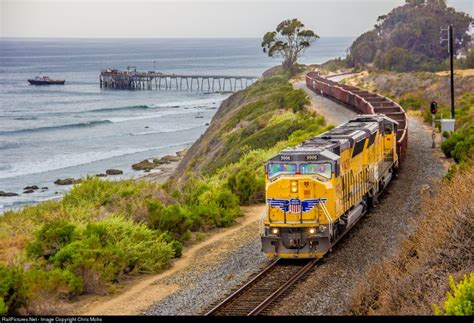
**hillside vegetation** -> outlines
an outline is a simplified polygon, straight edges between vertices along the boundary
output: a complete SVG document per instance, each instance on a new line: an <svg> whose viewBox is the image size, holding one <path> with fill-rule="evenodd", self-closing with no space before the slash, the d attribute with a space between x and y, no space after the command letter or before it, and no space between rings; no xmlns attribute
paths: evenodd
<svg viewBox="0 0 474 323"><path fill-rule="evenodd" d="M474 63L474 51L468 52L470 36L466 33L469 29L472 17L462 12L458 12L446 5L446 1L440 0L409 0L405 5L395 8L386 15L379 16L374 29L363 34L356 39L350 47L347 62L349 67L370 65L374 64L377 68L398 71L405 71L418 70L433 71L445 69L449 66L447 62L448 57L447 44L440 44L440 29L452 24L455 38L455 54L460 52L467 54L468 58L458 63L462 65L468 65ZM465 66L473 68L474 66Z"/></svg>
<svg viewBox="0 0 474 323"><path fill-rule="evenodd" d="M381 263L373 266L366 279L355 288L357 292L353 297L351 312L356 315L430 315L434 314L463 315L473 315L474 291L472 252L474 248L472 236L474 225L474 194L472 190L474 183L474 168L458 172L450 181L444 181L435 193L425 192L422 198L419 221L416 225L416 230L403 241L396 255L386 259ZM449 296L445 299L448 292L454 292ZM461 283L456 287L457 281Z"/></svg>
<svg viewBox="0 0 474 323"><path fill-rule="evenodd" d="M141 181L130 180L115 182L89 177L73 188L62 200L46 202L17 211L9 211L0 217L0 314L52 314L61 312L61 304L74 302L80 294L105 294L113 291L126 276L154 272L166 267L173 258L181 256L183 245L192 240L197 233L217 227L229 226L241 215L240 206L264 200L264 161L289 145L295 145L308 138L328 129L323 118L307 111L304 106L310 102L303 90L294 90L288 81L290 76L279 69L273 69L252 86L229 97L218 110L209 128L189 150L174 179L162 185Z"/></svg>

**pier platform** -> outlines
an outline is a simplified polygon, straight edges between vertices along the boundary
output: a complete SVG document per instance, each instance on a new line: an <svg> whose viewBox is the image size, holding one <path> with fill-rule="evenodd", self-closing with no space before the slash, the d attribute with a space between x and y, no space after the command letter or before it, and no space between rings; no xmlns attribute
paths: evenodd
<svg viewBox="0 0 474 323"><path fill-rule="evenodd" d="M133 70L122 71L115 69L107 69L101 71L99 79L101 88L135 90L169 90L210 91L214 92L235 91L243 89L250 85L259 78L255 76L212 75L200 75L164 73L153 71L144 72Z"/></svg>

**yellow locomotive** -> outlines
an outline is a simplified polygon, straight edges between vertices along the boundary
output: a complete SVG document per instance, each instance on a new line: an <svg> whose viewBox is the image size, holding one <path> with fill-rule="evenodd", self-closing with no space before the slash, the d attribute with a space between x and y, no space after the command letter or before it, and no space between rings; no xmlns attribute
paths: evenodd
<svg viewBox="0 0 474 323"><path fill-rule="evenodd" d="M328 252L331 248L364 214L391 180L393 172L399 166L396 145L397 122L382 114L376 115L358 115L345 123L305 142L295 148L287 148L266 162L266 196L267 210L262 221L262 250L269 256L284 258L319 258Z"/></svg>

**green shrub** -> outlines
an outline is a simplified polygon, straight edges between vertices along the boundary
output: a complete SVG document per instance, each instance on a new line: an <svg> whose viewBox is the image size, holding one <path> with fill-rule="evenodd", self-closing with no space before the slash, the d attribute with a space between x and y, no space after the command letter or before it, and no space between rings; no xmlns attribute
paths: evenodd
<svg viewBox="0 0 474 323"><path fill-rule="evenodd" d="M10 268L0 264L0 315L4 315L9 314L11 315L15 314L18 309L26 303L26 287L23 280L23 276L24 274L22 270L17 268Z"/></svg>
<svg viewBox="0 0 474 323"><path fill-rule="evenodd" d="M332 59L324 63L321 67L322 70L330 72L334 72L340 69L349 67L348 66L348 63L346 59L344 58L343 60L341 57L337 57L339 58Z"/></svg>
<svg viewBox="0 0 474 323"><path fill-rule="evenodd" d="M153 220L153 227L160 230L164 231L168 231L173 234L177 238L183 234L192 227L192 223L186 213L186 209L178 204L174 204L167 206L162 206L159 201L155 201L152 208L149 208L150 212L150 215Z"/></svg>
<svg viewBox="0 0 474 323"><path fill-rule="evenodd" d="M172 257L181 255L182 245L171 239L167 241L157 232L148 228L143 224L138 224L117 216L112 216L101 221L91 222L84 226L76 226L62 221L52 221L42 226L28 247L28 255L33 259L42 258L45 262L43 266L41 261L37 262L39 266L37 271L28 271L27 275L35 284L38 290L63 290L65 295L77 294L83 291L91 292L95 288L102 288L110 283L118 281L121 275L132 271L143 272L153 272L163 267Z"/></svg>
<svg viewBox="0 0 474 323"><path fill-rule="evenodd" d="M310 102L307 95L305 91L301 89L297 89L299 90L294 90L289 92L284 95L284 104L287 109L290 109L295 113L303 111L306 105L310 104Z"/></svg>
<svg viewBox="0 0 474 323"><path fill-rule="evenodd" d="M174 239L169 232L165 232L160 235L159 239L169 244L173 250L174 257L177 258L181 257L182 255L183 244L181 242L174 240ZM186 234L190 234L189 230L188 232L187 230Z"/></svg>
<svg viewBox="0 0 474 323"><path fill-rule="evenodd" d="M459 129L453 133L441 144L441 148L446 157L450 158L452 157L457 163L466 162L473 159L474 153L474 123L471 122L471 124L467 123L460 129Z"/></svg>
<svg viewBox="0 0 474 323"><path fill-rule="evenodd" d="M469 157L474 155L474 134L473 134L461 141L457 142L457 143L454 149L451 153L452 156L454 160L458 163L463 162L461 161L466 161Z"/></svg>
<svg viewBox="0 0 474 323"><path fill-rule="evenodd" d="M455 132L441 144L441 148L446 157L450 158L452 157L452 153L454 150L458 142L462 141L463 138L457 133Z"/></svg>
<svg viewBox="0 0 474 323"><path fill-rule="evenodd" d="M237 174L231 175L228 179L227 184L231 191L239 197L240 203L246 205L257 201L257 193L264 191L264 182L261 177L257 177L254 171L247 167L240 170Z"/></svg>
<svg viewBox="0 0 474 323"><path fill-rule="evenodd" d="M405 111L413 109L415 110L419 110L423 108L424 107L428 107L429 105L427 101L419 97L412 94L407 94L409 95L402 96L399 101L399 103L405 110Z"/></svg>
<svg viewBox="0 0 474 323"><path fill-rule="evenodd" d="M65 207L81 207L90 205L95 206L101 206L112 202L121 199L135 195L137 195L146 183L133 180L113 181L103 180L96 177L90 177L81 182L81 184L74 186L65 196L62 202Z"/></svg>
<svg viewBox="0 0 474 323"><path fill-rule="evenodd" d="M445 315L468 316L474 316L474 273L472 273L468 276L464 274L464 279L457 283L456 285L452 276L449 277L449 281L452 292L448 292L446 299L444 302L444 311L438 306L434 304L434 310L436 315Z"/></svg>
<svg viewBox="0 0 474 323"><path fill-rule="evenodd" d="M24 283L28 288L28 300L36 300L44 294L53 294L59 298L68 298L73 295L77 295L82 293L84 289L84 283L81 277L79 277L67 270L55 269L48 271L36 268L32 268L24 273Z"/></svg>
<svg viewBox="0 0 474 323"><path fill-rule="evenodd" d="M202 241L204 238L203 234L199 232L197 234L196 232L195 239L197 241Z"/></svg>
<svg viewBox="0 0 474 323"><path fill-rule="evenodd" d="M36 234L35 239L28 244L27 249L27 254L31 257L42 257L46 259L55 254L59 249L73 240L76 227L76 225L63 220L54 220L44 224Z"/></svg>

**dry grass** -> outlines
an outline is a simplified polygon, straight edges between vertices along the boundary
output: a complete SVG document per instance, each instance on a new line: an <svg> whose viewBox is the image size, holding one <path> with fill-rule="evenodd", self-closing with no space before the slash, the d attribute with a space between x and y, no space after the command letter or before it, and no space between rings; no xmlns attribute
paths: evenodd
<svg viewBox="0 0 474 323"><path fill-rule="evenodd" d="M406 95L411 95L422 98L428 102L434 100L443 105L449 106L450 91L449 80L449 76L439 73L420 72L400 73L382 71L372 71L358 74L349 78L344 79L344 83L364 88L370 91L379 93L392 98L398 99ZM470 93L474 92L474 70L455 70L455 96L459 97L466 93Z"/></svg>
<svg viewBox="0 0 474 323"><path fill-rule="evenodd" d="M398 253L394 256L373 267L369 272L365 281L355 288L356 292L353 297L351 312L356 315L429 315L433 314L432 304L438 304L444 299L449 288L448 276L452 275L457 282L465 274L473 271L472 254L473 246L472 235L474 224L474 194L472 190L474 186L474 169L472 168L457 174L451 181L441 183L436 194L427 192L423 195L419 216L414 217L420 221L415 230L401 245Z"/></svg>
<svg viewBox="0 0 474 323"><path fill-rule="evenodd" d="M464 77L469 76L474 76L474 69L464 69L462 70L456 70L454 71L455 75L459 75ZM435 73L440 76L448 76L450 75L450 71L443 71Z"/></svg>

